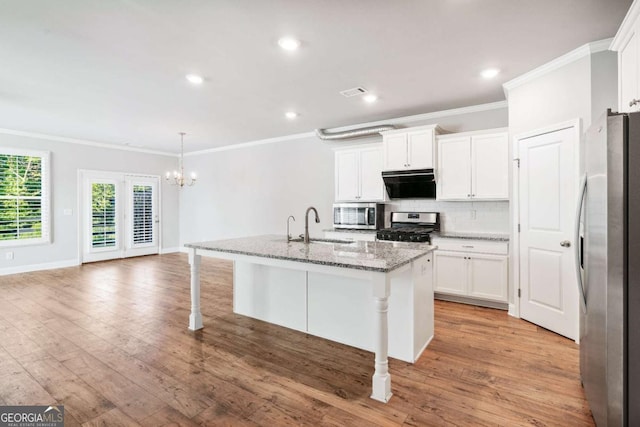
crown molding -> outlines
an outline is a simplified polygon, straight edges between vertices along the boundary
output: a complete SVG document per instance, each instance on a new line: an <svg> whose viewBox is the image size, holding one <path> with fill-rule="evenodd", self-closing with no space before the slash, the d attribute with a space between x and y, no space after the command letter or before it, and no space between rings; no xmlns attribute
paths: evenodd
<svg viewBox="0 0 640 427"><path fill-rule="evenodd" d="M236 144L229 145L208 149L184 153L184 157L187 157L205 154L246 148L268 144L308 138L315 137L315 132L307 132L305 133L301 133L284 136L265 139Z"/></svg>
<svg viewBox="0 0 640 427"><path fill-rule="evenodd" d="M332 132L338 132L383 124L404 125L441 118L507 108L507 100L427 113L352 125L331 129ZM179 154L156 150L111 144L87 140L64 137L39 133L0 128L0 134L12 135L90 146L126 151L137 152L175 157L179 157ZM253 147L262 145L317 137L314 131L277 137L234 144L208 149L183 153L185 157Z"/></svg>
<svg viewBox="0 0 640 427"><path fill-rule="evenodd" d="M613 38L601 40L586 44L575 49L549 62L503 84L503 89L507 98L509 91L539 78L551 72L561 68L582 58L600 52L608 50Z"/></svg>
<svg viewBox="0 0 640 427"><path fill-rule="evenodd" d="M609 49L615 51L620 51L626 44L632 33L634 25L640 15L640 2L634 1L627 13L610 45Z"/></svg>
<svg viewBox="0 0 640 427"><path fill-rule="evenodd" d="M449 117L473 113L508 108L507 100L496 102L440 111L427 113L371 122L363 123L330 129L331 132L338 132L347 131L364 127L375 126L386 124L402 125L445 117ZM210 149L189 152L184 154L185 157L246 148L262 145L316 137L315 132L307 132L303 133L295 134L285 136L223 146Z"/></svg>
<svg viewBox="0 0 640 427"><path fill-rule="evenodd" d="M118 150L144 153L175 157L179 156L178 154L163 151L127 146L123 146L81 139L57 136L38 133L15 130L3 128L0 128L0 134L12 135L46 140L60 142L97 147Z"/></svg>

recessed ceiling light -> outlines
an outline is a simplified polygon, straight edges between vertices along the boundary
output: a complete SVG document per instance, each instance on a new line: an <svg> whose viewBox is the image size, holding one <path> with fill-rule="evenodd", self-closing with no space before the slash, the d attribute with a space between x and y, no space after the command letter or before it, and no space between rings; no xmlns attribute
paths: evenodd
<svg viewBox="0 0 640 427"><path fill-rule="evenodd" d="M363 100L368 103L372 103L378 100L378 97L374 94L368 94L364 96L363 95Z"/></svg>
<svg viewBox="0 0 640 427"><path fill-rule="evenodd" d="M488 68L490 69L486 69L481 72L481 76L486 79L490 79L495 77L499 74L500 70L495 68Z"/></svg>
<svg viewBox="0 0 640 427"><path fill-rule="evenodd" d="M296 50L300 47L301 43L300 41L294 38L288 37L283 37L278 40L278 44L281 48L285 50L292 51Z"/></svg>
<svg viewBox="0 0 640 427"><path fill-rule="evenodd" d="M190 82L190 83L198 85L203 83L204 79L203 77L195 74L189 74L184 77Z"/></svg>
<svg viewBox="0 0 640 427"><path fill-rule="evenodd" d="M297 113L293 111L289 111L285 113L285 117L288 119L294 119L298 117L298 113Z"/></svg>

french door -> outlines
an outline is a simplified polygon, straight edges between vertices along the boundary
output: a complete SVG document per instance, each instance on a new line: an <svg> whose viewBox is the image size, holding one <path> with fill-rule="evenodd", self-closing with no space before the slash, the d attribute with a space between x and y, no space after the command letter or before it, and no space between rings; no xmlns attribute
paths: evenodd
<svg viewBox="0 0 640 427"><path fill-rule="evenodd" d="M89 262L159 253L159 227L158 194L159 182L158 177L116 173L83 171L81 180L82 220L82 262Z"/></svg>

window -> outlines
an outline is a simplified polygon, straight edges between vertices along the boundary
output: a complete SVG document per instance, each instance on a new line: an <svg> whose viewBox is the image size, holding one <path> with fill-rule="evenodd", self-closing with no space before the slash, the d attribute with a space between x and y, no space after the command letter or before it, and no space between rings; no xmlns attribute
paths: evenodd
<svg viewBox="0 0 640 427"><path fill-rule="evenodd" d="M48 164L49 156L47 152L0 148L0 246L8 246L33 243L42 243L50 241L48 176Z"/></svg>
<svg viewBox="0 0 640 427"><path fill-rule="evenodd" d="M92 183L92 248L101 248L116 247L116 185L109 183Z"/></svg>

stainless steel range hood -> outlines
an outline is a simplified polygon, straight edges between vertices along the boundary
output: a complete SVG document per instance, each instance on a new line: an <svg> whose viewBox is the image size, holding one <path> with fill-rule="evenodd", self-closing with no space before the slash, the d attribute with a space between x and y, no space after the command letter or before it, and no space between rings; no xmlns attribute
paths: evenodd
<svg viewBox="0 0 640 427"><path fill-rule="evenodd" d="M415 198L432 199L436 199L436 186L434 169L423 169L419 170L383 171L382 176L389 198L394 199L411 199Z"/></svg>

